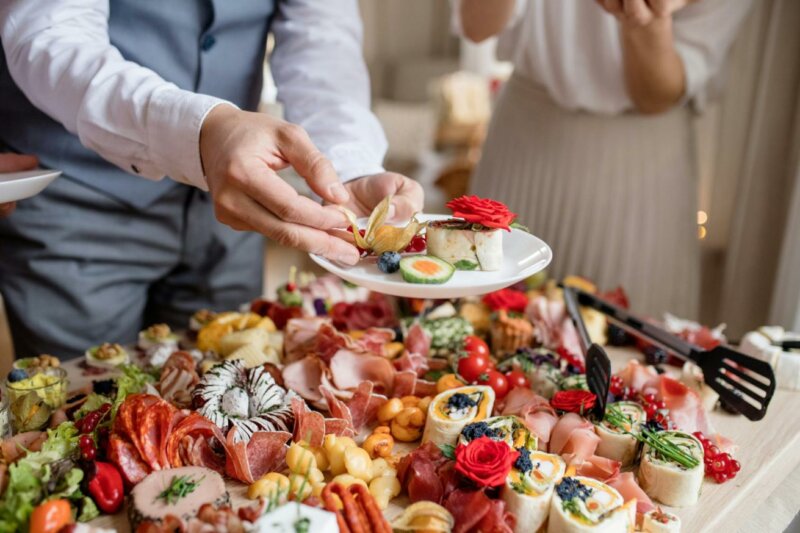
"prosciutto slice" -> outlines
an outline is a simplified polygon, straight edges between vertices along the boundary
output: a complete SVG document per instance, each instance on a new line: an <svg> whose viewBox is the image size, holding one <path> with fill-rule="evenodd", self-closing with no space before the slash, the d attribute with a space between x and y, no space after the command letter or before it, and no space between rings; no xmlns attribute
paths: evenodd
<svg viewBox="0 0 800 533"><path fill-rule="evenodd" d="M328 370L325 364L320 359L315 356L308 356L285 366L282 371L282 376L285 388L288 390L292 390L314 406L320 408L325 408L326 406L320 387L323 381L323 376Z"/></svg>
<svg viewBox="0 0 800 533"><path fill-rule="evenodd" d="M314 317L312 318L294 318L287 321L284 333L284 363L288 364L301 359L308 354L315 352L317 340L317 335L323 324L331 324L330 319L322 317Z"/></svg>
<svg viewBox="0 0 800 533"><path fill-rule="evenodd" d="M411 352L405 350L401 357L398 358L393 361L395 368L399 371L411 371L415 373L417 377L422 377L429 369L428 357L419 353Z"/></svg>
<svg viewBox="0 0 800 533"><path fill-rule="evenodd" d="M665 402L671 419L681 431L689 433L700 431L707 435L712 435L713 431L710 427L700 396L695 391L679 381L665 375L661 375L658 390L658 397Z"/></svg>
<svg viewBox="0 0 800 533"><path fill-rule="evenodd" d="M444 476L438 475L438 470L448 462L435 444L428 442L403 457L398 464L397 470L398 474L398 479L408 494L411 502L424 501L441 502L445 494Z"/></svg>
<svg viewBox="0 0 800 533"><path fill-rule="evenodd" d="M632 472L623 472L604 482L610 486L617 490L627 502L634 498L637 500L637 513L642 514L646 513L655 508L655 506L649 497L641 488L638 484Z"/></svg>
<svg viewBox="0 0 800 533"><path fill-rule="evenodd" d="M577 459L574 454L562 454L562 457L568 464L576 466L576 474L580 476L588 477L596 479L602 482L606 482L607 480L619 475L621 462L596 455L593 455L584 460Z"/></svg>
<svg viewBox="0 0 800 533"><path fill-rule="evenodd" d="M192 399L191 392L200 380L195 368L195 364L194 360L190 354L182 351L173 352L162 368L160 379L157 388L162 398L180 407L185 408L190 406Z"/></svg>
<svg viewBox="0 0 800 533"><path fill-rule="evenodd" d="M533 325L535 338L544 346L553 350L561 346L565 347L571 354L583 354L578 338L577 333L571 320L568 316L563 300L551 300L542 295L530 299L525 314Z"/></svg>
<svg viewBox="0 0 800 533"><path fill-rule="evenodd" d="M580 464L593 456L600 439L595 433L592 423L575 413L565 413L558 421L553 429L549 446L549 452L564 456L568 455L572 461L570 464Z"/></svg>
<svg viewBox="0 0 800 533"><path fill-rule="evenodd" d="M391 394L394 381L395 369L390 361L380 356L357 353L347 349L340 349L332 358L329 365L333 382L338 389L356 389L363 381L372 381L380 393Z"/></svg>
<svg viewBox="0 0 800 533"><path fill-rule="evenodd" d="M431 338L425 331L419 323L414 323L409 329L406 335L404 344L408 352L417 354L427 358L430 352Z"/></svg>
<svg viewBox="0 0 800 533"><path fill-rule="evenodd" d="M649 392L654 392L658 388L661 377L652 366L641 365L637 360L633 359L627 363L625 368L616 375L622 378L624 386L631 387L644 393Z"/></svg>
<svg viewBox="0 0 800 533"><path fill-rule="evenodd" d="M514 515L506 511L504 501L499 499L490 499L483 491L458 489L448 494L443 506L453 515L456 523L452 533L467 533L475 531L498 533L513 533L516 522Z"/></svg>
<svg viewBox="0 0 800 533"><path fill-rule="evenodd" d="M504 401L501 411L501 415L515 415L521 418L531 432L537 436L539 449L546 450L551 437L552 431L559 419L557 414L550 404L548 400L538 395L528 388L516 387L509 392Z"/></svg>
<svg viewBox="0 0 800 533"><path fill-rule="evenodd" d="M356 343L367 353L383 356L385 355L384 349L386 344L393 341L395 337L395 333L393 329L375 327L371 327L365 331L364 335Z"/></svg>
<svg viewBox="0 0 800 533"><path fill-rule="evenodd" d="M196 412L192 412L175 424L165 441L165 452L173 468L184 466L205 466L219 471L222 466L222 459L212 454L212 443L218 443L222 446L226 444L225 437L217 425ZM197 444L198 439L203 439L203 444ZM192 446L196 447L192 454ZM225 449L226 454L230 451Z"/></svg>

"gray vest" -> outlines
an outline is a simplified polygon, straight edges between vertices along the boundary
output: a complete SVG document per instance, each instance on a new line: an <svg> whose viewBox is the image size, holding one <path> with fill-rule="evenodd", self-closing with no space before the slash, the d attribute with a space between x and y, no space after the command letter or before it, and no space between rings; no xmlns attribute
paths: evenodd
<svg viewBox="0 0 800 533"><path fill-rule="evenodd" d="M110 0L109 30L111 42L127 59L151 69L167 80L181 88L226 99L245 109L256 110L260 96L266 41L270 21L275 8L275 0ZM157 182L130 174L107 162L94 152L82 146L78 138L32 105L15 84L9 74L3 52L0 56L0 145L4 144L19 152L36 154L44 166L62 170L65 178L74 180L106 193L135 207L144 208L178 183L168 179Z"/></svg>

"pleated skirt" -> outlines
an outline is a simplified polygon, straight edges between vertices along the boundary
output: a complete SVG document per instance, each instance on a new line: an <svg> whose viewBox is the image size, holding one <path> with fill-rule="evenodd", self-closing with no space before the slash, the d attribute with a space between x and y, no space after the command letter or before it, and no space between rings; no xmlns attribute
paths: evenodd
<svg viewBox="0 0 800 533"><path fill-rule="evenodd" d="M683 106L655 116L631 114L603 115L566 110L555 104L542 87L515 74L500 93L482 155L471 184L472 193L505 202L534 233L549 243L555 253L550 273L558 278L571 274L586 276L603 288L625 287L634 311L659 318L665 311L695 319L698 310L700 266L699 243L697 239L697 187L690 111Z"/></svg>

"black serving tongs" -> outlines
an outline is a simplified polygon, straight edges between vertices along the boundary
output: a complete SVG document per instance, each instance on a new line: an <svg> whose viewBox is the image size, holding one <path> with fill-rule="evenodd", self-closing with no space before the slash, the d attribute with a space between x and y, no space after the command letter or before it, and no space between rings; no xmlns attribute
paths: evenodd
<svg viewBox="0 0 800 533"><path fill-rule="evenodd" d="M578 301L582 305L593 308L605 314L624 328L646 337L671 352L680 359L693 362L702 369L705 383L718 393L722 401L751 420L759 420L764 417L775 390L776 383L773 369L767 362L748 356L729 347L720 345L710 350L704 350L650 323L636 317L624 310L594 295L578 289L573 289Z"/></svg>
<svg viewBox="0 0 800 533"><path fill-rule="evenodd" d="M604 349L598 344L592 342L587 330L579 308L576 290L568 286L562 286L564 299L568 313L576 328L582 348L585 360L587 384L590 390L596 397L593 413L600 421L604 417L611 376L611 366L609 358Z"/></svg>

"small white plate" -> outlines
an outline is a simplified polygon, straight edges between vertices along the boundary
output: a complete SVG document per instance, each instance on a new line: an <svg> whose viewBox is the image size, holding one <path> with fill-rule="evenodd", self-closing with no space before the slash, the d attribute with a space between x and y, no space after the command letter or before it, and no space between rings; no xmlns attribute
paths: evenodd
<svg viewBox="0 0 800 533"><path fill-rule="evenodd" d="M0 173L0 203L12 202L28 198L40 193L46 187L61 174L61 171L57 171L46 169L38 169L24 172Z"/></svg>
<svg viewBox="0 0 800 533"><path fill-rule="evenodd" d="M409 283L403 280L400 273L388 274L381 272L374 257L363 259L355 266L340 265L315 254L309 254L312 260L326 270L352 283L374 291L396 296L416 298L443 299L480 295L507 287L539 272L548 266L552 259L552 251L544 241L533 235L513 228L510 233L504 233L503 240L504 263L502 270L491 272L457 270L449 281L441 285ZM446 215L418 215L420 221L431 221L452 218ZM359 220L359 226L363 227L367 219Z"/></svg>

